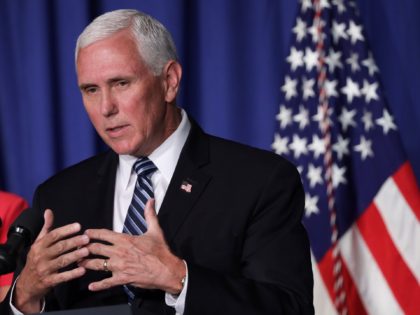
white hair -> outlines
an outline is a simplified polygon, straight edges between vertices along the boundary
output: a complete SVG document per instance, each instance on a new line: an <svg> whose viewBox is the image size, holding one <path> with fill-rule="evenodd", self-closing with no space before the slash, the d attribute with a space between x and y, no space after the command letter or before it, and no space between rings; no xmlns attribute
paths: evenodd
<svg viewBox="0 0 420 315"><path fill-rule="evenodd" d="M136 10L126 9L122 9L109 12L99 16L90 23L79 36L76 44L75 55L76 63L80 49L100 40L104 39L123 29L129 29L138 48L139 54L142 59L154 75L160 75L166 63L170 60L178 60L175 46L172 37L165 27L158 21L152 17Z"/></svg>

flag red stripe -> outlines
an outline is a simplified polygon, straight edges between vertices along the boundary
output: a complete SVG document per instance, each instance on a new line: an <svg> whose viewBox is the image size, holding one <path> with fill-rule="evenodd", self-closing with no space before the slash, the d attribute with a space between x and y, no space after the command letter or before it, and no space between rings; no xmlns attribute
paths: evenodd
<svg viewBox="0 0 420 315"><path fill-rule="evenodd" d="M419 221L420 221L420 191L415 178L413 171L409 162L405 162L400 168L393 176L393 178L402 194L403 194L407 202L413 211Z"/></svg>
<svg viewBox="0 0 420 315"><path fill-rule="evenodd" d="M346 295L346 304L348 308L348 314L368 315L360 298L356 287L352 279L344 262L343 263L343 270L342 274L344 279L344 284ZM335 297L334 290L333 264L334 265L332 254L332 250L330 249L323 258L318 264L319 271L321 276L328 291L330 297L333 302Z"/></svg>
<svg viewBox="0 0 420 315"><path fill-rule="evenodd" d="M358 220L357 225L371 253L375 259L396 299L406 314L416 314L418 310L417 300L420 295L420 290L415 277L405 263L389 235L384 222L378 210L374 204L371 204Z"/></svg>
<svg viewBox="0 0 420 315"><path fill-rule="evenodd" d="M326 288L332 301L334 301L334 294L333 287L334 283L333 270L333 261L331 249L330 249L320 261L319 260L318 266L320 274L324 282Z"/></svg>

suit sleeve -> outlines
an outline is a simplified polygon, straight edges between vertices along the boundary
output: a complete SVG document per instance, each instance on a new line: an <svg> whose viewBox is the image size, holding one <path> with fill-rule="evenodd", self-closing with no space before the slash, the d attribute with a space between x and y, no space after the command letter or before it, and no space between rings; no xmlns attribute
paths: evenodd
<svg viewBox="0 0 420 315"><path fill-rule="evenodd" d="M306 314L314 314L312 299L313 283L308 236L301 222L304 208L304 194L299 175L295 168L286 163L280 163L266 182L247 226L241 254L240 270L237 275L225 274L197 265L188 263L189 273L189 280L185 310L185 314Z"/></svg>

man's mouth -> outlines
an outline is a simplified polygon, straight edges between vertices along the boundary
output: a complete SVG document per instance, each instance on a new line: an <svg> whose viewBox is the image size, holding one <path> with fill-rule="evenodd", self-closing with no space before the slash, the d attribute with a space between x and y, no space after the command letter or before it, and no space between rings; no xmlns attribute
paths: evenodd
<svg viewBox="0 0 420 315"><path fill-rule="evenodd" d="M129 125L120 125L118 126L106 128L106 133L112 137L118 137L122 135L122 134L128 126Z"/></svg>

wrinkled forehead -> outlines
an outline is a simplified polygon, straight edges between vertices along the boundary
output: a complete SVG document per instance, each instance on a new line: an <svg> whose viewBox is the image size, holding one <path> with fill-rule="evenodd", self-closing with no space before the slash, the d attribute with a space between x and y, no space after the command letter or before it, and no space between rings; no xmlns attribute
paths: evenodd
<svg viewBox="0 0 420 315"><path fill-rule="evenodd" d="M130 75L134 73L143 72L148 72L148 68L141 58L138 51L136 44L131 37L126 34L117 34L101 40L100 40L80 49L76 65L79 84L101 80L123 74Z"/></svg>

